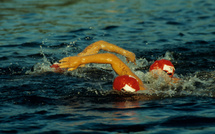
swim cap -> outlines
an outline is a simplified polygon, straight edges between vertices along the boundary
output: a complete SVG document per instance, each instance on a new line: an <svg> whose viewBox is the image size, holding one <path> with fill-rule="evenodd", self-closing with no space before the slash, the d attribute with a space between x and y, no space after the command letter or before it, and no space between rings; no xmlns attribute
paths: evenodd
<svg viewBox="0 0 215 134"><path fill-rule="evenodd" d="M153 63L150 67L150 70L148 71L156 70L160 69L164 71L171 77L174 75L175 70L174 66L169 60L161 59L162 60L158 60Z"/></svg>
<svg viewBox="0 0 215 134"><path fill-rule="evenodd" d="M59 65L59 63L55 63L51 66L49 67L53 68L53 71L57 73L61 73L67 70L63 69L61 69Z"/></svg>
<svg viewBox="0 0 215 134"><path fill-rule="evenodd" d="M140 90L139 84L137 79L132 76L128 75L122 75L124 76L119 76L114 79L113 85L113 89L117 90L122 91L134 92Z"/></svg>

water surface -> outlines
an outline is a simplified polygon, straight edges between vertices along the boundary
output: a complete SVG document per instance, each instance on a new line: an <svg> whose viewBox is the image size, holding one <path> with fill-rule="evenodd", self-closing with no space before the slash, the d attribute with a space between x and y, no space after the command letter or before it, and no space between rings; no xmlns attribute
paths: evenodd
<svg viewBox="0 0 215 134"><path fill-rule="evenodd" d="M0 133L127 133L131 132L138 133L213 133L215 129L214 99L215 95L215 42L214 38L215 32L215 9L213 0L180 0L161 0L157 1L125 0L63 0L59 1L39 0L9 0L0 2L0 58L1 62L0 71L1 82L0 87ZM151 92L137 93L119 93L112 90L112 82L116 75L109 65L99 65L91 64L73 71L62 74L53 73L48 66L64 57L76 55L90 44L99 40L104 40L122 47L135 53L137 58L137 65L127 64L143 81ZM161 79L153 79L148 72L149 66L156 60L162 58L169 59L176 67L175 77L181 78L182 83L169 85ZM117 55L124 61L124 57Z"/></svg>

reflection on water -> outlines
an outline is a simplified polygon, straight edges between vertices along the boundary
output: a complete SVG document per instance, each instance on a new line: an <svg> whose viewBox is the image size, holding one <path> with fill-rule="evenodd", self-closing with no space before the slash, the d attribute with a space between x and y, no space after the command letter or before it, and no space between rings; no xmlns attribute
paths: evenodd
<svg viewBox="0 0 215 134"><path fill-rule="evenodd" d="M125 109L125 111L121 111L123 110L116 112L114 112L114 115L117 117L113 119L116 121L120 121L128 123L128 121L131 121L137 123L141 121L138 121L138 117L137 116L136 118L137 112L135 112L136 109L140 108L139 102L123 101L125 102L118 102L114 103L114 108L121 109ZM131 110L134 109L135 109L135 110Z"/></svg>

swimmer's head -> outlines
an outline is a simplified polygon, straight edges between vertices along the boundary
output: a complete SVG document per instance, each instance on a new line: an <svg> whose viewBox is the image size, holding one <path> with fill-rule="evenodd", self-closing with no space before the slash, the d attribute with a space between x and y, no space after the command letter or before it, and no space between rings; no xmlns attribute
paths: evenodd
<svg viewBox="0 0 215 134"><path fill-rule="evenodd" d="M165 72L170 76L168 77L173 77L175 70L174 66L169 60L161 59L162 60L158 60L153 63L150 67L149 71L151 72L160 71L161 70Z"/></svg>
<svg viewBox="0 0 215 134"><path fill-rule="evenodd" d="M119 76L114 79L113 85L113 89L115 90L124 91L131 92L135 92L139 90L140 90L139 84L137 79L132 76L128 75L122 75L124 76Z"/></svg>
<svg viewBox="0 0 215 134"><path fill-rule="evenodd" d="M66 69L61 69L59 65L59 63L55 63L49 67L53 69L51 70L56 73L62 73L66 71Z"/></svg>

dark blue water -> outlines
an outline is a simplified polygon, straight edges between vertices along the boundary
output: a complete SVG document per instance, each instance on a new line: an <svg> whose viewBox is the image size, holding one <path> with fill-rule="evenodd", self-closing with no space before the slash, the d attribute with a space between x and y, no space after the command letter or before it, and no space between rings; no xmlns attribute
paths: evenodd
<svg viewBox="0 0 215 134"><path fill-rule="evenodd" d="M0 70L0 133L130 133L196 133L214 133L215 129L215 34L215 0L161 0L157 1L147 0L65 0L58 1L54 0L8 0L0 2L0 59L1 63ZM62 74L53 73L49 67L53 63L64 57L78 54L88 45L99 40L104 40L134 52L137 58L137 65L127 64L143 81L148 88L148 91L139 93L120 93L112 91L112 81L116 75L111 69L109 65L99 65L91 64L73 71ZM161 58L170 59L175 66L176 70L175 77L181 78L182 83L167 84L161 79L153 79L148 72L149 66L156 60ZM124 57L118 56L124 61Z"/></svg>

